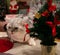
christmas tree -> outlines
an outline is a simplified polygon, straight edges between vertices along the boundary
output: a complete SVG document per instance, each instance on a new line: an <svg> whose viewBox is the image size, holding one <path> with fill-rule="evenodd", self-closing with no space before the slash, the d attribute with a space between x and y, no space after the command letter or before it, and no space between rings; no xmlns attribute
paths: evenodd
<svg viewBox="0 0 60 55"><path fill-rule="evenodd" d="M7 12L7 5L6 7L7 3L6 5L6 0L0 0L0 21L4 21L5 15Z"/></svg>
<svg viewBox="0 0 60 55"><path fill-rule="evenodd" d="M59 32L57 31L57 22L56 21L57 18L56 18L56 13L55 12L57 8L56 8L56 5L52 3L52 0L47 0L47 2L42 6L42 8L35 14L33 26L35 27L29 28L29 31L26 32L29 32L31 37L35 37L41 40L41 44L43 44L43 45L48 45L48 46L55 45L56 43L54 41L55 41L55 39L57 37L57 33ZM60 23L59 23L60 24ZM30 32L29 31L30 31Z"/></svg>

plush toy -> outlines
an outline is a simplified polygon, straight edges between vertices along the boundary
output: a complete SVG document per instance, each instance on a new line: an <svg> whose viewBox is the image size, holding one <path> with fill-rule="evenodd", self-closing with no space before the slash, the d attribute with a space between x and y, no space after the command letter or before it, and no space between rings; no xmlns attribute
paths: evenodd
<svg viewBox="0 0 60 55"><path fill-rule="evenodd" d="M19 6L18 5L16 0L10 0L10 4L9 8L10 12L11 13L15 14L17 11Z"/></svg>

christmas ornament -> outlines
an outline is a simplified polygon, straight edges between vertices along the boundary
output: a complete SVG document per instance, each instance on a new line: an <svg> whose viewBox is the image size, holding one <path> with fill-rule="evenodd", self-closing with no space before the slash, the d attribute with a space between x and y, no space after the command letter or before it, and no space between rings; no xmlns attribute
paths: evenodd
<svg viewBox="0 0 60 55"><path fill-rule="evenodd" d="M55 25L52 29L52 35L53 37L56 36L57 32L56 33L56 29Z"/></svg>
<svg viewBox="0 0 60 55"><path fill-rule="evenodd" d="M56 5L53 5L49 7L49 11L52 12L56 10Z"/></svg>
<svg viewBox="0 0 60 55"><path fill-rule="evenodd" d="M15 14L17 11L19 6L18 5L16 0L10 0L10 4L9 9L10 13L11 13Z"/></svg>
<svg viewBox="0 0 60 55"><path fill-rule="evenodd" d="M51 27L52 31L52 36L55 37L57 32L56 31L56 25L51 22L46 22L46 24L47 24Z"/></svg>
<svg viewBox="0 0 60 55"><path fill-rule="evenodd" d="M47 10L43 12L42 15L43 16L48 17L49 15Z"/></svg>
<svg viewBox="0 0 60 55"><path fill-rule="evenodd" d="M41 16L41 14L37 13L35 14L35 18L39 19Z"/></svg>

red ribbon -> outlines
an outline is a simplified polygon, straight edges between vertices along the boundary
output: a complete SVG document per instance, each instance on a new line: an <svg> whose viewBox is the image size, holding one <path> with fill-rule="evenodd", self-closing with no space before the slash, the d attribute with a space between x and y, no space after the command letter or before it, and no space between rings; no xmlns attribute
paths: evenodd
<svg viewBox="0 0 60 55"><path fill-rule="evenodd" d="M46 24L47 24L51 27L52 31L52 35L53 37L56 36L56 25L49 21L47 21Z"/></svg>
<svg viewBox="0 0 60 55"><path fill-rule="evenodd" d="M40 15L47 17L49 15L48 12L49 11L45 11Z"/></svg>
<svg viewBox="0 0 60 55"><path fill-rule="evenodd" d="M30 30L28 28L28 24L25 24L26 32L29 33L30 33Z"/></svg>
<svg viewBox="0 0 60 55"><path fill-rule="evenodd" d="M56 5L52 5L52 0L47 0L48 6L48 10L51 12L55 10L56 10Z"/></svg>
<svg viewBox="0 0 60 55"><path fill-rule="evenodd" d="M56 10L56 5L52 5L47 9L51 12L52 12Z"/></svg>
<svg viewBox="0 0 60 55"><path fill-rule="evenodd" d="M52 28L52 35L55 36L56 36L56 27L54 25Z"/></svg>

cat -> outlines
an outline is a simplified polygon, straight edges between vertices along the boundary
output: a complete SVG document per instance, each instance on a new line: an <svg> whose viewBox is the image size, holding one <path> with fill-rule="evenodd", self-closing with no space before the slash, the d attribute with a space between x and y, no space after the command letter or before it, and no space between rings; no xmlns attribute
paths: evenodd
<svg viewBox="0 0 60 55"><path fill-rule="evenodd" d="M7 33L10 39L10 40L14 42L14 41L21 42L25 42L29 44L30 45L34 45L35 46L36 45L35 38L30 37L29 33L28 35L26 31L25 24L28 23L29 24L30 23L27 16L23 17L21 17L17 18L17 17L10 20L10 22L9 22L5 25L6 27ZM23 20L26 18L26 21ZM27 23L27 21L28 21L28 22ZM30 26L31 26L31 25L30 24Z"/></svg>

